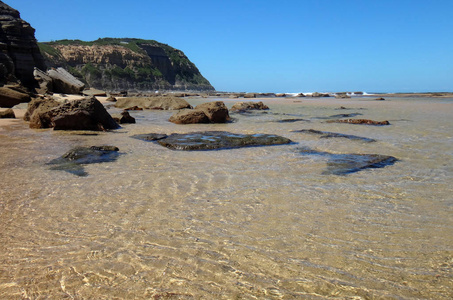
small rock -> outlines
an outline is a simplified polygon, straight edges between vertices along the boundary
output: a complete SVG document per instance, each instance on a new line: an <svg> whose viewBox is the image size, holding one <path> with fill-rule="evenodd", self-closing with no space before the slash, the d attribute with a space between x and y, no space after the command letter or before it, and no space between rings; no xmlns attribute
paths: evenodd
<svg viewBox="0 0 453 300"><path fill-rule="evenodd" d="M120 124L135 124L136 122L135 118L131 116L127 110L125 110L119 114L114 115L112 116L115 121Z"/></svg>
<svg viewBox="0 0 453 300"><path fill-rule="evenodd" d="M0 112L0 118L12 118L12 119L16 118L13 109L9 108L9 109Z"/></svg>

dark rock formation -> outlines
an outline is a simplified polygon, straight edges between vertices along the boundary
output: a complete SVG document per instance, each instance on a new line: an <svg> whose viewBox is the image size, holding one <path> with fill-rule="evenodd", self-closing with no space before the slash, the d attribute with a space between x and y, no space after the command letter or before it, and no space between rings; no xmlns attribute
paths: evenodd
<svg viewBox="0 0 453 300"><path fill-rule="evenodd" d="M34 67L45 69L45 63L39 49L34 35L35 31L29 24L20 18L20 13L4 3L0 0L0 84L4 84L10 82L16 82L20 81L23 85L30 88L34 88L36 83L33 74Z"/></svg>
<svg viewBox="0 0 453 300"><path fill-rule="evenodd" d="M201 74L195 65L179 50L153 40L145 40L126 38L121 39L105 38L90 42L75 40L66 40L39 44L45 58L48 67L63 67L93 88L109 91L120 91L124 90L135 91L166 90L214 90L211 84Z"/></svg>
<svg viewBox="0 0 453 300"><path fill-rule="evenodd" d="M48 165L52 165L51 170L60 170L68 172L78 176L86 176L89 174L84 171L83 165L88 164L96 163L111 162L116 160L120 154L118 148L114 146L93 146L91 147L77 147L69 151L59 158L53 160L48 163Z"/></svg>
<svg viewBox="0 0 453 300"><path fill-rule="evenodd" d="M112 116L115 121L120 124L132 124L136 123L136 122L135 118L130 115L128 111L125 110L119 114L114 115Z"/></svg>
<svg viewBox="0 0 453 300"><path fill-rule="evenodd" d="M326 122L331 123L345 123L352 124L371 125L379 126L386 125L390 125L389 121L376 121L365 119L346 119L344 120L330 120Z"/></svg>
<svg viewBox="0 0 453 300"><path fill-rule="evenodd" d="M155 97L131 97L118 99L116 103L115 102L115 107L124 109L132 107L137 107L145 109L171 110L178 110L188 108L192 108L192 106L185 100L181 98L169 96L159 96Z"/></svg>
<svg viewBox="0 0 453 300"><path fill-rule="evenodd" d="M29 95L25 93L16 90L6 86L4 87L0 87L0 107L3 107L10 108L20 103L22 103L29 102L31 99Z"/></svg>
<svg viewBox="0 0 453 300"><path fill-rule="evenodd" d="M172 134L166 138L158 141L159 144L173 150L207 150L228 149L246 147L263 146L289 144L293 141L280 136L267 134L239 134L221 131L208 131L206 132L195 132L184 134Z"/></svg>
<svg viewBox="0 0 453 300"><path fill-rule="evenodd" d="M382 101L386 99L382 97L374 99L377 100Z"/></svg>
<svg viewBox="0 0 453 300"><path fill-rule="evenodd" d="M12 119L16 118L15 114L13 110L9 108L10 109L8 109L4 111L0 111L0 118L14 118Z"/></svg>
<svg viewBox="0 0 453 300"><path fill-rule="evenodd" d="M328 132L311 129L302 129L304 130L300 130L290 131L293 132L297 132L311 134L317 135L321 138L344 138L352 140L360 140L366 142L375 142L376 140L369 138L352 135L344 134L340 133Z"/></svg>
<svg viewBox="0 0 453 300"><path fill-rule="evenodd" d="M230 110L233 112L243 112L251 110L267 110L270 108L266 105L262 103L264 102L261 101L259 102L239 102L234 104Z"/></svg>
<svg viewBox="0 0 453 300"><path fill-rule="evenodd" d="M318 155L323 156L328 158L327 164L327 168L322 174L339 175L345 175L357 172L365 169L372 168L382 168L393 164L399 160L392 156L383 155L377 154L337 154L326 152L318 151L307 148L299 149L301 154L306 155Z"/></svg>

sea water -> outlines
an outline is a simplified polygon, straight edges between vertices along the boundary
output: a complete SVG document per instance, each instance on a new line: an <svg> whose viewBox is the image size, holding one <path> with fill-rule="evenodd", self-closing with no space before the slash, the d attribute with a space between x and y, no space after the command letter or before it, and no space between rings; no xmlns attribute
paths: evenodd
<svg viewBox="0 0 453 300"><path fill-rule="evenodd" d="M24 121L0 130L0 298L5 299L273 299L452 299L453 292L453 99L389 98L384 102L364 98L342 99L292 99L265 100L271 109L267 113L232 115L233 122L225 124L178 125L168 122L171 111L143 111L131 112L138 122L114 131L96 135L29 129ZM152 133L185 133L206 130L276 134L290 138L294 143L289 145L210 151L173 151L154 143L130 138L134 134ZM114 145L122 152L115 162L85 165L86 178L50 169L47 164L75 146ZM300 147L337 154L356 153L392 155L399 160L393 165L344 175L325 175L327 160L321 155L300 155ZM326 123L331 115L358 112L357 117L390 122L389 126L374 126ZM357 135L378 140L372 143L337 138L325 139L292 130L311 129ZM188 99L193 105L212 100ZM291 118L303 120L281 123L277 121ZM227 99L215 99L225 101L229 108L234 103Z"/></svg>

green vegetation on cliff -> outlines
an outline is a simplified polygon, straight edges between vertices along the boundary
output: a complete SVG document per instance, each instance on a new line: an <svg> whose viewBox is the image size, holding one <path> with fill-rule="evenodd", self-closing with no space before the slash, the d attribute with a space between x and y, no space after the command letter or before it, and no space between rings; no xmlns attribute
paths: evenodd
<svg viewBox="0 0 453 300"><path fill-rule="evenodd" d="M168 45L151 40L124 38L103 38L95 41L67 40L53 41L39 44L40 49L45 58L48 67L65 67L68 71L91 87L108 90L153 90L157 89L178 90L214 90L211 84L201 74L197 68L187 57L183 52Z"/></svg>

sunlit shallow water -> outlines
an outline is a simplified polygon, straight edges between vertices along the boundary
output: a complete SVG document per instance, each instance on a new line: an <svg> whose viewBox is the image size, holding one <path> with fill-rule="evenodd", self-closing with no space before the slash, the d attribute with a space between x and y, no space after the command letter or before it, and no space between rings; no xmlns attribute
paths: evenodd
<svg viewBox="0 0 453 300"><path fill-rule="evenodd" d="M452 299L453 292L453 99L390 99L382 102L355 98L350 100L324 99L269 100L270 113L253 115L233 115L234 123L213 125L176 125L166 121L173 112L163 111L146 111L132 112L138 124L124 126L118 131L89 135L29 129L24 121L0 130L0 299L58 299L63 298L86 299L201 299L294 299L346 298L351 299ZM184 133L205 130L218 130L236 133L263 133L276 134L290 138L294 143L289 145L212 151L173 151L154 143L133 139L132 135L146 133ZM326 157L300 154L301 146L332 153L368 153L390 155L400 159L393 165L378 169L369 169L343 176L323 174L327 165ZM87 177L79 177L66 172L51 170L46 163L60 156L74 146L116 145L122 153L116 162L86 165ZM382 127L327 123L325 117L341 113L361 113L356 118L390 121L391 125ZM373 143L340 139L324 139L292 130L312 129L363 136L378 140ZM299 118L307 121L278 124L277 120ZM208 101L204 99L188 99L192 105ZM230 108L234 102L223 98Z"/></svg>

